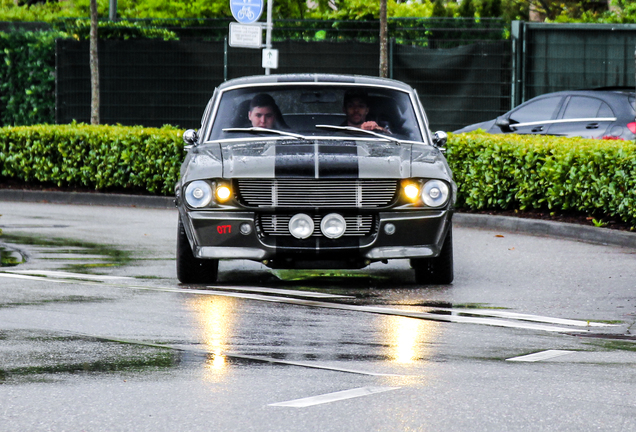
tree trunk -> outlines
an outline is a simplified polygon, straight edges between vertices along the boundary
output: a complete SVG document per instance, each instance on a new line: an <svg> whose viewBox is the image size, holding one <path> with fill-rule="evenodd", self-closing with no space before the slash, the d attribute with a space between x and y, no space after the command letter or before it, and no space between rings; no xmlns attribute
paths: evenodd
<svg viewBox="0 0 636 432"><path fill-rule="evenodd" d="M91 23L90 36L90 62L91 84L91 124L96 125L100 123L100 117L99 108L100 104L99 83L98 52L98 25L97 0L90 0L90 19Z"/></svg>
<svg viewBox="0 0 636 432"><path fill-rule="evenodd" d="M380 72L380 77L388 78L389 74L388 67L388 56L387 25L387 0L380 0Z"/></svg>

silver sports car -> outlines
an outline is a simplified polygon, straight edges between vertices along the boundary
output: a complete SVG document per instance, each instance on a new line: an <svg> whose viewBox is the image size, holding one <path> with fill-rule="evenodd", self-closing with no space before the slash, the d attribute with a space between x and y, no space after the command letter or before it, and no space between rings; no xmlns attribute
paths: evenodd
<svg viewBox="0 0 636 432"><path fill-rule="evenodd" d="M176 202L179 212L177 251L177 275L182 283L212 283L217 279L219 259L244 259L258 261L271 268L322 269L363 268L373 262L409 258L417 283L450 284L453 279L452 218L457 188L443 153L447 136L442 132L431 134L425 112L414 89L399 81L371 77L310 74L246 77L225 82L216 89L204 112L200 130L186 130L184 137L188 150L176 189Z"/></svg>

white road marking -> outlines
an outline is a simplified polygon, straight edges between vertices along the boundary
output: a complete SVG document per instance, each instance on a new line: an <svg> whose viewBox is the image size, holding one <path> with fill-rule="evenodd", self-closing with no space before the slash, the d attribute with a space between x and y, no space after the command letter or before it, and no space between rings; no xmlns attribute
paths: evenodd
<svg viewBox="0 0 636 432"><path fill-rule="evenodd" d="M576 351L560 350L547 350L527 355L506 359L506 361L521 362L535 362L547 360L557 357L573 353Z"/></svg>
<svg viewBox="0 0 636 432"><path fill-rule="evenodd" d="M400 389L400 387L380 387L368 386L370 387L365 387L342 391L316 396L293 400L277 403L269 404L269 406L286 407L301 408L338 401L390 391Z"/></svg>
<svg viewBox="0 0 636 432"><path fill-rule="evenodd" d="M326 302L308 299L282 297L249 293L242 293L193 289L128 285L119 285L112 283L104 283L104 285L123 288L184 294L193 294L230 297L277 303L298 305L302 306L371 313L387 315L408 317L435 321L496 326L500 327L564 333L584 333L590 330L555 326L547 324L537 324L507 320L499 318L485 318L456 315L438 314L428 312L410 311L383 307L354 305ZM72 283L93 284L96 282L84 281L73 281L16 274L0 273L0 277L10 277L62 283Z"/></svg>
<svg viewBox="0 0 636 432"><path fill-rule="evenodd" d="M7 273L41 276L49 277L49 276L69 279L92 280L102 281L113 280L135 280L133 278L122 276L98 275L85 274L50 270L25 270L21 271L11 270L6 270Z"/></svg>
<svg viewBox="0 0 636 432"><path fill-rule="evenodd" d="M475 309L463 309L441 308L433 308L436 310L448 311L452 313L459 313L471 315L481 315L485 316L506 318L527 321L574 326L588 327L608 327L619 326L616 324L611 324L569 319L556 318L526 314L486 309L479 310Z"/></svg>
<svg viewBox="0 0 636 432"><path fill-rule="evenodd" d="M249 356L231 353L220 353L223 355L232 358L251 360L294 366L325 370L371 376L400 377L405 375L369 372L345 368L340 368L304 362L287 361L271 358L255 356Z"/></svg>
<svg viewBox="0 0 636 432"><path fill-rule="evenodd" d="M39 277L26 275L18 274L0 273L0 277L10 278L17 279L33 280L42 281L48 281L59 282L64 283L69 281L54 280L44 277Z"/></svg>
<svg viewBox="0 0 636 432"><path fill-rule="evenodd" d="M273 294L288 295L293 296L313 298L355 298L354 296L340 295L310 291L288 290L275 288L257 287L233 286L218 286L207 286L206 288L214 290L227 290L249 292Z"/></svg>

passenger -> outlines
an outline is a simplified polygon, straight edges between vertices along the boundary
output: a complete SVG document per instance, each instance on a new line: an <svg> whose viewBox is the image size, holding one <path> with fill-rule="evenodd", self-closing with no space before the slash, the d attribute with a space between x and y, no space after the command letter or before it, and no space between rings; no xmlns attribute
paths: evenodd
<svg viewBox="0 0 636 432"><path fill-rule="evenodd" d="M345 126L350 126L359 128L366 130L380 132L391 133L388 127L388 125L384 127L373 121L368 121L367 118L369 111L368 97L365 91L358 90L348 90L344 95L343 109L347 119L343 124Z"/></svg>
<svg viewBox="0 0 636 432"><path fill-rule="evenodd" d="M258 127L270 129L276 129L287 128L287 126L282 118L282 114L271 95L265 93L261 93L253 97L251 101L248 116L251 123L252 127Z"/></svg>

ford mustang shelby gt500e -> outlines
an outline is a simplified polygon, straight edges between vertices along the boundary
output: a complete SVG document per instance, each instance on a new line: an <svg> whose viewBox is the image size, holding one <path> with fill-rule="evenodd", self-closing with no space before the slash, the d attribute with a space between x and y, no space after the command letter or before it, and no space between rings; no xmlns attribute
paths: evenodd
<svg viewBox="0 0 636 432"><path fill-rule="evenodd" d="M447 137L442 131L431 136L426 115L414 89L399 81L368 77L310 74L248 77L227 81L216 89L204 112L200 130L186 130L184 137L188 150L176 189L176 202L179 212L177 251L177 276L182 283L211 283L217 280L219 259L246 259L261 262L271 268L317 269L363 268L373 262L409 258L418 283L447 284L453 281L452 216L457 189L442 151Z"/></svg>

